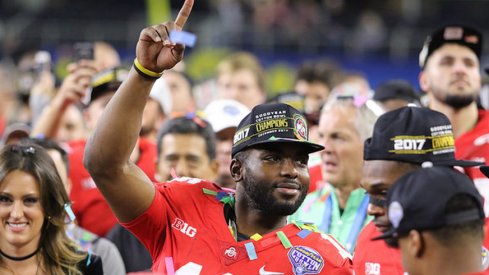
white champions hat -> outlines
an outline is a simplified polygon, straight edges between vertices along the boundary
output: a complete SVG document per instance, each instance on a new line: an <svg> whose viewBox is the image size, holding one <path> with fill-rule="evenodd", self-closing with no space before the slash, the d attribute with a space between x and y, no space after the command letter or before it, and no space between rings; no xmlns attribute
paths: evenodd
<svg viewBox="0 0 489 275"><path fill-rule="evenodd" d="M169 88L164 78L160 77L160 78L156 80L152 88L149 96L158 102L162 108L165 114L168 115L171 113L172 107L172 96L170 92Z"/></svg>
<svg viewBox="0 0 489 275"><path fill-rule="evenodd" d="M211 102L204 110L206 120L210 123L213 129L216 133L221 131L227 128L237 127L241 120L250 112L249 108L237 101L230 99L220 99Z"/></svg>

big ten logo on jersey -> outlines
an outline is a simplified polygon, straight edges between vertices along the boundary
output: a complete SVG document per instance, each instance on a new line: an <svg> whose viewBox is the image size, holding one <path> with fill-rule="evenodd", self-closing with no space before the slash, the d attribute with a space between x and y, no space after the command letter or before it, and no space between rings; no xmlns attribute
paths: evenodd
<svg viewBox="0 0 489 275"><path fill-rule="evenodd" d="M175 220L173 224L172 223L172 227L178 230L189 237L193 237L195 236L197 231L196 228L193 227L189 225L189 224L178 218L175 218Z"/></svg>
<svg viewBox="0 0 489 275"><path fill-rule="evenodd" d="M395 139L394 142L394 150L423 150L423 147L426 141L423 137L423 139L416 139L412 138L414 139Z"/></svg>
<svg viewBox="0 0 489 275"><path fill-rule="evenodd" d="M234 144L235 144L239 141L247 137L248 137L249 132L250 128L248 127L236 132L234 136L233 143Z"/></svg>
<svg viewBox="0 0 489 275"><path fill-rule="evenodd" d="M380 275L380 268L381 268L379 263L366 262L365 265L365 274L368 275Z"/></svg>

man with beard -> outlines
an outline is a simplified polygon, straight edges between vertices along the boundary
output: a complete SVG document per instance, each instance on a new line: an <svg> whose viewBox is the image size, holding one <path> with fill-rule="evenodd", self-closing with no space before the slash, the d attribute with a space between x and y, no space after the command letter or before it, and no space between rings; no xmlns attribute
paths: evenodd
<svg viewBox="0 0 489 275"><path fill-rule="evenodd" d="M489 164L489 113L485 110L479 109L476 100L481 89L480 60L482 45L482 36L479 31L468 27L454 25L456 26L447 26L433 32L426 40L420 55L420 66L422 70L419 76L419 84L422 90L427 93L429 108L441 112L447 116L453 126L453 132L455 137L456 157L469 160L482 161ZM466 168L465 172L474 182L479 191L485 199L485 207L486 216L489 212L489 180L477 168Z"/></svg>
<svg viewBox="0 0 489 275"><path fill-rule="evenodd" d="M287 217L299 207L307 192L309 183L307 164L309 153L324 149L319 145L308 142L307 125L303 116L296 109L284 104L258 105L241 121L235 134L232 151L231 175L236 182L236 192L224 190L217 185L204 180L187 178L179 178L167 183L154 184L130 160L130 154L137 141L144 106L154 81L183 58L184 45L170 41L171 31L181 31L192 9L193 0L186 0L175 21L152 26L142 30L136 48L136 58L131 72L108 105L86 149L85 164L98 186L122 224L136 235L148 249L153 259L152 272L167 274L239 274L247 273L274 274L352 274L350 256L332 237L315 232L311 225L297 224L286 224Z"/></svg>
<svg viewBox="0 0 489 275"><path fill-rule="evenodd" d="M457 158L489 163L489 112L478 107L476 100L481 89L480 58L483 45L483 38L480 32L467 26L454 25L441 28L428 36L420 53L420 63L421 71L419 77L420 88L428 94L428 107L446 115L453 126L453 131L455 139L456 154ZM484 209L487 217L489 213L489 179L482 174L480 170L474 167L465 167L464 172L471 178L484 199ZM485 247L489 247L489 232L486 231L484 242ZM489 229L489 218L486 218L486 230ZM485 270L482 274L489 274L489 270Z"/></svg>
<svg viewBox="0 0 489 275"><path fill-rule="evenodd" d="M455 149L452 128L447 117L439 112L420 107L403 107L387 113L379 117L374 127L373 136L365 141L364 150L364 160L362 186L370 196L370 202L368 208L368 214L373 216L374 220L365 227L359 235L353 261L355 273L357 275L377 275L381 274L398 275L405 275L401 261L400 251L389 247L383 242L372 241L372 238L376 237L389 230L391 226L387 216L387 209L386 196L393 183L402 176L421 167L422 163L429 162L436 166L459 166L463 167L476 166L482 163L476 162L457 160L454 155Z"/></svg>

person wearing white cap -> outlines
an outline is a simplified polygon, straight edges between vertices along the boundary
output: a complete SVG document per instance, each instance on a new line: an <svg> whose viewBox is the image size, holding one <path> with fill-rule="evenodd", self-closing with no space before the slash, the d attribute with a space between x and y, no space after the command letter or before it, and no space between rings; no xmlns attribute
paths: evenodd
<svg viewBox="0 0 489 275"><path fill-rule="evenodd" d="M144 112L140 134L140 136L145 137L149 139L156 144L157 134L160 127L166 120L168 118L171 107L171 103L172 101L170 92L168 86L165 81L161 79L161 80L156 82L152 89L145 107Z"/></svg>
<svg viewBox="0 0 489 275"><path fill-rule="evenodd" d="M186 73L174 70L169 70L160 78L156 80L151 90L150 97L154 99L160 103L165 113L169 117L176 117L184 115L187 113L196 111L195 102L192 91L193 85L193 81Z"/></svg>
<svg viewBox="0 0 489 275"><path fill-rule="evenodd" d="M248 112L249 114L249 108L237 101L230 99L223 99L211 102L205 109L204 112L216 135L216 158L219 164L218 177L216 182L223 187L230 188L235 188L235 182L231 177L229 169L231 162L231 151L233 142L233 138L240 120L245 117Z"/></svg>

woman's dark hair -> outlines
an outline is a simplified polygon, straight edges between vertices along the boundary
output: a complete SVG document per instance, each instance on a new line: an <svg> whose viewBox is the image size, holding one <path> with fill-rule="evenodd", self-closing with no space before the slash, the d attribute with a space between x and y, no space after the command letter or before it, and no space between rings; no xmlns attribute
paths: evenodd
<svg viewBox="0 0 489 275"><path fill-rule="evenodd" d="M210 160L214 160L216 156L216 139L215 134L212 128L209 123L205 120L193 114L190 114L186 116L173 118L165 122L162 127L158 133L157 138L157 142L158 158L161 154L162 150L162 141L164 136L168 134L195 134L202 137L206 143L206 151L208 156Z"/></svg>

